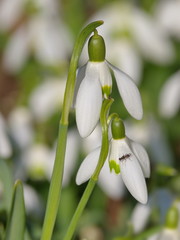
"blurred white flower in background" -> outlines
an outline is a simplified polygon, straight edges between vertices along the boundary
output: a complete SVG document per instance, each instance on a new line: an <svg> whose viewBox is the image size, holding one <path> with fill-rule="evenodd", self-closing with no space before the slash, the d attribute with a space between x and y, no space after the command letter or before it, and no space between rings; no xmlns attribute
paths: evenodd
<svg viewBox="0 0 180 240"><path fill-rule="evenodd" d="M6 126L4 118L0 112L0 157L5 158L9 158L11 156L12 152L12 150L11 143L10 143L7 131L7 126Z"/></svg>
<svg viewBox="0 0 180 240"><path fill-rule="evenodd" d="M22 15L25 3L25 1L23 0L18 0L14 1L10 0L1 0L0 3L0 29L4 31L5 31L9 30L20 17Z"/></svg>
<svg viewBox="0 0 180 240"><path fill-rule="evenodd" d="M156 6L155 11L156 15L155 16L157 20L160 25L166 32L168 34L171 36L175 37L180 40L180 23L179 25L180 20L180 16L179 12L180 6L180 1L178 0L170 0L172 1L164 0L160 0L162 1L158 1Z"/></svg>
<svg viewBox="0 0 180 240"><path fill-rule="evenodd" d="M27 184L23 184L24 195L24 199L25 203L26 213L29 214L37 215L41 214L43 210L42 205L41 201L40 203L40 199L38 195L38 194L34 188Z"/></svg>
<svg viewBox="0 0 180 240"><path fill-rule="evenodd" d="M176 72L165 82L160 92L159 101L159 111L162 116L168 118L174 117L177 112L179 111L180 105L180 70Z"/></svg>
<svg viewBox="0 0 180 240"><path fill-rule="evenodd" d="M46 78L43 83L35 88L33 92L31 93L29 101L30 108L34 117L37 121L44 121L51 117L56 111L60 110L63 102L64 93L66 81L65 78L59 79L61 78Z"/></svg>
<svg viewBox="0 0 180 240"><path fill-rule="evenodd" d="M4 51L3 56L3 65L5 69L14 72L19 71L25 63L29 55L33 53L37 60L44 64L50 64L48 65L59 64L60 62L64 63L67 59L72 47L72 38L67 28L64 24L60 19L58 15L59 8L55 5L56 1L40 1L34 2L35 6L37 7L38 11L25 19L15 30L8 42Z"/></svg>
<svg viewBox="0 0 180 240"><path fill-rule="evenodd" d="M30 146L22 153L21 160L21 166L19 166L18 174L20 174L20 176L22 179L30 177L28 178L35 180L41 180L45 179L50 180L51 173L52 171L52 167L53 161L51 156L51 152L50 148L46 145L41 143L34 143L34 144Z"/></svg>
<svg viewBox="0 0 180 240"><path fill-rule="evenodd" d="M15 142L21 150L32 144L34 137L34 132L32 119L32 115L28 108L24 107L17 107L11 111L8 118L10 133Z"/></svg>
<svg viewBox="0 0 180 240"><path fill-rule="evenodd" d="M126 129L126 133L129 138L142 144L147 148L151 156L151 160L154 162L162 163L167 164L171 166L173 165L173 156L172 151L168 143L167 137L164 132L160 124L152 114L147 114L146 118L141 122L136 123L129 120L125 122Z"/></svg>
<svg viewBox="0 0 180 240"><path fill-rule="evenodd" d="M175 52L173 46L171 42L166 35L162 28L158 24L151 16L139 9L127 3L116 3L107 6L95 14L89 21L89 22L100 19L104 19L104 24L98 28L99 34L103 36L106 40L107 52L107 60L112 62L117 65L134 79L137 84L140 81L142 68L142 57L161 65L168 64L173 60L175 56ZM85 61L87 58L84 50L80 61Z"/></svg>
<svg viewBox="0 0 180 240"><path fill-rule="evenodd" d="M137 234L141 232L146 226L148 222L151 211L151 207L148 202L146 205L138 203L133 210L131 217L131 223L133 226L133 230L135 234Z"/></svg>

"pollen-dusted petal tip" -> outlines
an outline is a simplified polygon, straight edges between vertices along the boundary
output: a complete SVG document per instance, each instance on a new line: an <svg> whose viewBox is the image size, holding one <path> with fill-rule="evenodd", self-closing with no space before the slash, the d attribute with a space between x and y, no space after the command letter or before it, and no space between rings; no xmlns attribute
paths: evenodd
<svg viewBox="0 0 180 240"><path fill-rule="evenodd" d="M128 75L112 65L108 63L112 70L113 70L119 92L125 106L127 110L132 116L133 117L138 120L142 119L143 113L141 97L139 91L137 87L133 81Z"/></svg>
<svg viewBox="0 0 180 240"><path fill-rule="evenodd" d="M89 180L93 173L97 165L100 153L100 147L98 147L92 152L88 155L87 156L82 163L78 171L76 178L76 184L79 185Z"/></svg>
<svg viewBox="0 0 180 240"><path fill-rule="evenodd" d="M145 178L149 178L150 176L150 161L147 153L145 149L141 144L131 141L131 146L133 151L136 156L141 167Z"/></svg>
<svg viewBox="0 0 180 240"><path fill-rule="evenodd" d="M134 155L133 154L130 158L122 161L120 161L120 166L121 170L122 178L127 188L134 198L138 200L140 203L145 204L147 203L147 189L143 173L139 164L138 161Z"/></svg>
<svg viewBox="0 0 180 240"><path fill-rule="evenodd" d="M76 104L76 120L78 129L81 136L82 137L87 137L92 132L96 125L99 119L102 102L102 93L100 84L98 79L98 75L96 74L88 75L88 76L86 75L81 84L77 95Z"/></svg>

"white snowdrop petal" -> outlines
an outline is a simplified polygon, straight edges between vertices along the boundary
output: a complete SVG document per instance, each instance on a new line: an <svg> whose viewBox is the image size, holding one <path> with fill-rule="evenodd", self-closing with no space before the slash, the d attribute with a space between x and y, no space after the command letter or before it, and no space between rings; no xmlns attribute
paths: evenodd
<svg viewBox="0 0 180 240"><path fill-rule="evenodd" d="M80 138L78 133L77 130L73 129L69 131L67 138L66 150L65 155L64 169L63 180L63 187L68 185L69 182L71 178L73 170L74 170L75 166L79 151Z"/></svg>
<svg viewBox="0 0 180 240"><path fill-rule="evenodd" d="M3 57L3 64L4 68L13 73L19 71L25 62L27 58L29 52L28 48L29 40L29 36L25 27L20 27L12 36L9 41L5 49Z"/></svg>
<svg viewBox="0 0 180 240"><path fill-rule="evenodd" d="M116 80L118 89L124 104L128 112L135 118L139 120L142 119L143 113L141 97L139 91L137 87L131 78L126 74L117 68L112 65L108 63L112 69Z"/></svg>
<svg viewBox="0 0 180 240"><path fill-rule="evenodd" d="M180 93L179 95L180 89L180 70L179 70L169 78L162 88L161 92L160 93L159 110L162 116L169 118L173 117L177 112L180 106Z"/></svg>
<svg viewBox="0 0 180 240"><path fill-rule="evenodd" d="M136 158L133 155L128 158L128 159L120 161L120 165L122 178L127 188L134 198L138 200L139 202L143 204L147 203L147 189L143 173L139 164Z"/></svg>
<svg viewBox="0 0 180 240"><path fill-rule="evenodd" d="M131 222L133 226L133 229L136 234L142 231L145 227L148 221L150 215L151 209L149 205L148 204L146 205L138 203L135 207L132 214L131 218Z"/></svg>
<svg viewBox="0 0 180 240"><path fill-rule="evenodd" d="M6 158L10 157L11 153L12 155L12 150L11 145L8 138L6 131L6 128L4 120L0 112L0 157Z"/></svg>
<svg viewBox="0 0 180 240"><path fill-rule="evenodd" d="M79 185L89 180L93 173L97 165L100 153L100 147L96 149L87 156L82 163L78 171L76 178L76 184Z"/></svg>
<svg viewBox="0 0 180 240"><path fill-rule="evenodd" d="M149 178L150 176L150 161L147 153L145 149L141 144L131 141L131 145L132 149L138 160L143 172L145 178Z"/></svg>
<svg viewBox="0 0 180 240"><path fill-rule="evenodd" d="M100 84L98 79L98 75L93 73L91 74L86 74L86 75L81 84L77 95L76 104L76 120L78 129L81 136L82 137L87 137L92 132L96 125L99 119L102 102L102 93ZM89 70L92 71L94 70Z"/></svg>
<svg viewBox="0 0 180 240"><path fill-rule="evenodd" d="M81 83L85 76L86 69L87 63L81 67L77 70L77 74L76 78L75 89L74 93L73 106L74 108L76 105L76 99L79 88Z"/></svg>
<svg viewBox="0 0 180 240"><path fill-rule="evenodd" d="M34 136L34 131L32 122L32 118L31 113L28 109L29 108L22 107L18 107L16 108L10 112L8 120L10 129L10 133L12 137L18 146L22 149L26 148L28 145L32 144Z"/></svg>
<svg viewBox="0 0 180 240"><path fill-rule="evenodd" d="M125 192L125 186L122 180L121 174L118 175L113 172L110 172L110 170L109 166L108 161L105 161L103 168L102 168L100 173L98 182L99 184L103 190L110 198L115 199L115 200L123 197Z"/></svg>

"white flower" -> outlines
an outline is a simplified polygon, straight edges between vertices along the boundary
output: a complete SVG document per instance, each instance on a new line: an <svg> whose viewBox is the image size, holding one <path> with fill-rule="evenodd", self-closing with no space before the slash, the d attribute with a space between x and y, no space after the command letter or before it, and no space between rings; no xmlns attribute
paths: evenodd
<svg viewBox="0 0 180 240"><path fill-rule="evenodd" d="M66 61L68 53L71 48L71 37L65 25L56 17L50 17L46 15L39 15L33 17L29 20L21 25L12 35L4 51L3 56L3 67L9 71L14 72L19 71L25 63L33 48L33 53L37 60L44 64L51 65Z"/></svg>
<svg viewBox="0 0 180 240"><path fill-rule="evenodd" d="M21 157L21 164L19 174L23 175L22 176L20 177L25 178L29 177L31 179L40 180L45 179L49 179L49 176L52 171L52 164L53 164L51 156L51 152L47 145L38 143L40 144L34 144L28 147L23 153ZM24 168L24 172L23 170Z"/></svg>
<svg viewBox="0 0 180 240"><path fill-rule="evenodd" d="M104 179L108 176L107 180L110 184L113 174L117 178L121 176L126 186L131 194L140 202L144 204L147 202L147 190L145 181L144 177L149 177L150 173L150 168L149 159L147 154L144 148L139 144L135 143L131 141L126 138L116 140L112 139L110 145L110 153L108 157L111 170L114 170L118 174L121 170L121 175L115 175L112 171L111 173L109 169L105 171L104 168L107 168L107 159L99 176L99 181L103 177ZM88 180L92 175L97 165L100 152L100 148L97 149L90 153L85 159L82 163L77 173L76 182L78 185ZM116 187L116 185L113 186L113 182L111 187ZM120 181L120 179L118 179L115 180Z"/></svg>
<svg viewBox="0 0 180 240"><path fill-rule="evenodd" d="M164 228L157 239L158 240L179 240L180 238L180 234L177 229Z"/></svg>
<svg viewBox="0 0 180 240"><path fill-rule="evenodd" d="M162 88L161 92L160 93L159 110L162 116L169 118L173 117L178 112L180 105L180 70L179 70L170 77L166 82Z"/></svg>
<svg viewBox="0 0 180 240"><path fill-rule="evenodd" d="M82 137L86 137L92 132L96 125L99 119L102 102L103 95L102 94L102 88L106 96L106 91L108 92L107 95L109 95L111 91L112 85L112 79L110 69L113 71L116 81L118 89L125 106L127 110L133 117L137 119L141 119L143 114L141 98L138 89L132 79L126 74L106 61L98 62L93 62L89 61L86 65L86 69L81 68L77 76L77 84L80 85L79 89L77 93L76 102L76 119L77 125L79 132ZM85 75L83 79L82 74L82 70Z"/></svg>
<svg viewBox="0 0 180 240"><path fill-rule="evenodd" d="M10 144L7 134L5 122L3 117L0 112L0 157L5 158L7 158L11 156L12 152L11 144Z"/></svg>
<svg viewBox="0 0 180 240"><path fill-rule="evenodd" d="M18 107L11 111L8 120L10 128L10 132L17 145L22 149L23 149L28 146L31 145L34 138L34 131L32 122L32 118L31 114L27 108L23 107Z"/></svg>
<svg viewBox="0 0 180 240"><path fill-rule="evenodd" d="M50 78L48 79L47 79L40 85L36 88L35 88L30 97L30 108L36 120L41 122L46 120L53 114L61 107L63 100L65 85L66 84L65 79L58 79Z"/></svg>
<svg viewBox="0 0 180 240"><path fill-rule="evenodd" d="M168 1L160 0L162 1L158 1L156 8L156 17L158 21L161 26L168 34L180 39L180 25L178 24L176 24L180 22L180 16L179 12L180 6L180 1L178 0L174 0Z"/></svg>

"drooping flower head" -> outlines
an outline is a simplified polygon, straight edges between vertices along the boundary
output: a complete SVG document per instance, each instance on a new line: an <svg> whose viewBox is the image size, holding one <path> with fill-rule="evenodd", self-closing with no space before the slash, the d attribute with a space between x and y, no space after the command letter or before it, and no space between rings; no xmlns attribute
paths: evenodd
<svg viewBox="0 0 180 240"><path fill-rule="evenodd" d="M146 151L142 145L136 143L129 139L125 135L125 130L124 125L121 119L115 118L112 122L112 139L110 140L109 153L100 175L100 179L102 177L103 169L107 168L106 162L109 161L109 174L113 178L117 178L120 182L119 175L120 174L123 181L127 188L134 198L135 198L140 202L144 204L147 202L147 189L145 179L150 176L150 167L148 155ZM76 182L78 185L88 180L92 175L95 169L98 162L100 151L99 147L92 152L88 155L82 163L77 173ZM107 176L107 171L103 173Z"/></svg>
<svg viewBox="0 0 180 240"><path fill-rule="evenodd" d="M87 137L94 129L99 119L102 102L103 98L107 98L110 96L112 89L112 82L111 69L114 75L120 95L126 108L130 115L139 120L141 119L143 114L142 105L140 94L138 89L132 79L126 74L106 61L105 58L106 49L105 46L104 39L95 31L94 35L90 39L88 44L89 56L89 61L81 68L79 70L77 77L77 84L76 108L76 120L78 129L81 137Z"/></svg>

